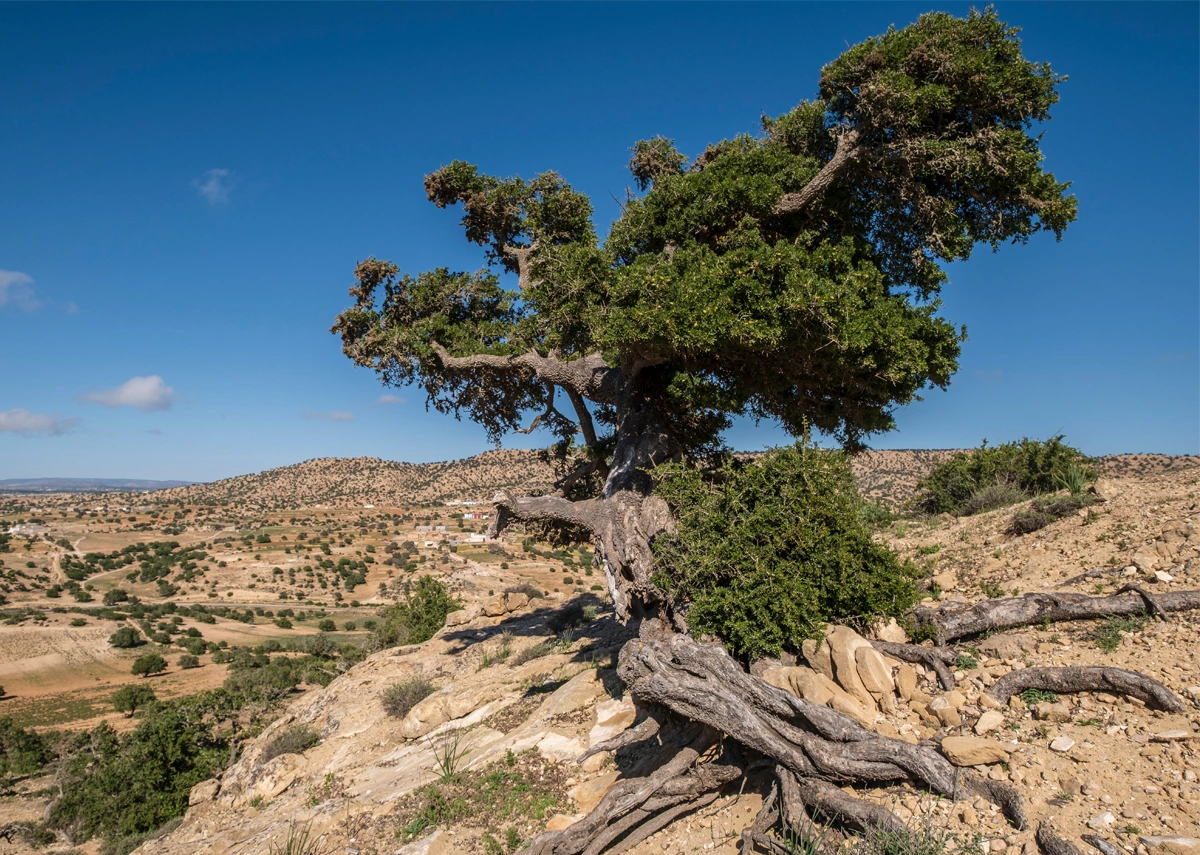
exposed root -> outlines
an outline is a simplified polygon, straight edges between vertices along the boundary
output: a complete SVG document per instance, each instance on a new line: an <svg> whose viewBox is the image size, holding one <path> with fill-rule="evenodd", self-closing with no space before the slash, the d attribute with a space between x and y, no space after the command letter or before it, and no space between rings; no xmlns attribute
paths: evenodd
<svg viewBox="0 0 1200 855"><path fill-rule="evenodd" d="M1070 666L1066 667L1034 667L1013 671L996 681L986 694L1001 704L1006 703L1012 695L1031 689L1053 691L1057 693L1102 692L1136 698L1144 702L1149 708L1178 713L1184 709L1184 704L1176 695L1158 681L1139 673L1111 667Z"/></svg>
<svg viewBox="0 0 1200 855"><path fill-rule="evenodd" d="M1093 596L1071 593L1038 593L1015 597L990 599L967 607L919 608L913 613L919 622L932 625L935 629L939 646L959 638L987 632L1044 623L1140 614L1157 609L1162 613L1200 609L1200 590L1166 592L1153 598L1154 605L1150 606L1142 596L1133 590L1106 596Z"/></svg>
<svg viewBox="0 0 1200 855"><path fill-rule="evenodd" d="M838 821L858 830L875 827L896 831L905 829L903 822L886 808L849 795L829 782L813 778L799 778L786 768L779 768L778 775L784 808L783 815L789 826L795 828L803 827L806 807L828 822Z"/></svg>
<svg viewBox="0 0 1200 855"><path fill-rule="evenodd" d="M779 801L779 782L773 782L770 790L762 806L753 823L744 829L741 836L742 846L742 853L752 853L756 847L765 850L773 855L788 855L787 848L768 835L769 830L780 820Z"/></svg>
<svg viewBox="0 0 1200 855"><path fill-rule="evenodd" d="M1090 834L1083 834L1080 838L1088 844L1102 853L1102 855L1123 855L1122 850L1100 837Z"/></svg>
<svg viewBox="0 0 1200 855"><path fill-rule="evenodd" d="M882 641L871 641L872 646L880 652L902 661L924 665L937 673L940 685L946 691L954 689L956 685L950 666L957 661L958 653L947 647L925 647L917 645L895 643Z"/></svg>
<svg viewBox="0 0 1200 855"><path fill-rule="evenodd" d="M1119 589L1115 593L1119 595L1128 592L1136 592L1142 599L1148 612L1157 619L1166 621L1167 617L1166 613L1156 600L1143 587L1133 583L1126 583Z"/></svg>
<svg viewBox="0 0 1200 855"><path fill-rule="evenodd" d="M966 791L980 796L998 805L1008 821L1019 830L1028 829L1028 821L1024 808L1024 800L1017 789L1010 784L985 777L969 770L963 774L961 784Z"/></svg>
<svg viewBox="0 0 1200 855"><path fill-rule="evenodd" d="M596 744L577 758L576 762L581 763L592 756L605 752L614 752L620 749L654 737L660 731L662 712L657 710L648 711L647 717L632 727L609 739Z"/></svg>
<svg viewBox="0 0 1200 855"><path fill-rule="evenodd" d="M1068 840L1060 836L1046 823L1039 824L1035 837L1040 849L1046 855L1084 855L1078 848Z"/></svg>

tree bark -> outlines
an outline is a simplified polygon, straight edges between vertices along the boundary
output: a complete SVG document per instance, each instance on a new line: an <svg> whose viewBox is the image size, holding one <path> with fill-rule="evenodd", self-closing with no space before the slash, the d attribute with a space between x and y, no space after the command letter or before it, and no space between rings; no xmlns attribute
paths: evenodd
<svg viewBox="0 0 1200 855"><path fill-rule="evenodd" d="M1065 667L1033 667L1011 672L998 680L986 693L1000 704L1007 702L1011 696L1029 689L1037 689L1059 693L1102 692L1137 698L1150 708L1171 712L1181 712L1184 708L1183 702L1162 684L1145 675L1117 668L1101 667L1069 666Z"/></svg>

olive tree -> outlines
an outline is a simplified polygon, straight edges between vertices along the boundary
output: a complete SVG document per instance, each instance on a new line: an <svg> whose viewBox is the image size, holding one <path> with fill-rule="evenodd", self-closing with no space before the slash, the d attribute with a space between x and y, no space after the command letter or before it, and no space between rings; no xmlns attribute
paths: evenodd
<svg viewBox="0 0 1200 855"><path fill-rule="evenodd" d="M956 798L971 793L999 802L1015 825L1025 824L1020 798L1008 785L954 769L935 748L885 738L826 708L806 704L748 674L734 658L687 635L686 606L655 581L654 539L674 526L670 506L652 489L655 466L697 461L723 449L721 434L736 415L772 420L796 436L814 427L856 451L871 435L893 428L895 409L949 383L966 334L942 314L939 294L947 282L946 264L967 259L978 248L1024 243L1040 231L1059 238L1076 216L1076 199L1044 165L1039 136L1064 78L1023 56L1017 33L989 11L960 18L937 12L856 45L822 68L815 97L778 116L763 118L761 132L724 139L690 158L661 136L634 143L629 165L635 185L604 236L597 231L590 199L552 171L527 179L491 175L472 164L456 160L425 176L425 192L435 207L459 207L467 240L484 248L484 270L404 272L392 261L369 258L356 266L353 303L332 326L352 362L376 371L386 385L417 384L435 411L476 422L496 442L507 433L547 430L572 462L551 496L496 495L495 534L513 520L571 526L591 533L618 617L641 620L639 639L622 648L618 672L640 709L639 723L600 751L655 737L675 740L673 759L649 777L622 782L585 819L530 844L537 853L623 852L766 758L779 780L745 839L770 849L767 827L780 818L797 821L803 806L857 826L898 825L890 811L849 796L830 782L909 780ZM889 652L945 668L946 648L896 648ZM727 735L715 759L708 754L715 732Z"/></svg>

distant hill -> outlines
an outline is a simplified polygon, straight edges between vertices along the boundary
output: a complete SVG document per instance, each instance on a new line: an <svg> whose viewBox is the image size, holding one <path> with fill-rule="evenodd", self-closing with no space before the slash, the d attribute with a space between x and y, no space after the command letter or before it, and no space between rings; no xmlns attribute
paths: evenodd
<svg viewBox="0 0 1200 855"><path fill-rule="evenodd" d="M0 492L21 493L94 493L152 491L189 485L192 482L180 481L163 481L131 479L77 478L35 478L31 479L0 479Z"/></svg>

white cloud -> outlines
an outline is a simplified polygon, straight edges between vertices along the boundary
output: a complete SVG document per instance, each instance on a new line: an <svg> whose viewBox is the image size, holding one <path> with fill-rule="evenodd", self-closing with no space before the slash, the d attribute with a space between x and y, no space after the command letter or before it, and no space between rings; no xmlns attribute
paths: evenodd
<svg viewBox="0 0 1200 855"><path fill-rule="evenodd" d="M0 432L9 432L23 434L38 434L61 435L80 421L76 418L63 419L60 414L52 415L32 412L21 408L5 411L0 411Z"/></svg>
<svg viewBox="0 0 1200 855"><path fill-rule="evenodd" d="M193 179L191 183L198 193L212 205L220 205L228 203L230 195L236 184L236 178L230 170L224 169L209 169L202 178Z"/></svg>
<svg viewBox="0 0 1200 855"><path fill-rule="evenodd" d="M130 406L146 412L170 409L176 393L157 375L143 377L135 377L112 389L95 391L81 397L83 400L110 407Z"/></svg>
<svg viewBox="0 0 1200 855"><path fill-rule="evenodd" d="M323 412L309 411L304 411L303 416L306 420L322 421L345 422L350 422L354 421L356 417L353 413L342 411Z"/></svg>
<svg viewBox="0 0 1200 855"><path fill-rule="evenodd" d="M377 403L383 405L388 405L404 403L407 401L404 397L386 393L380 395L377 400Z"/></svg>
<svg viewBox="0 0 1200 855"><path fill-rule="evenodd" d="M30 313L42 305L32 286L34 279L23 272L0 269L0 309L10 305Z"/></svg>

